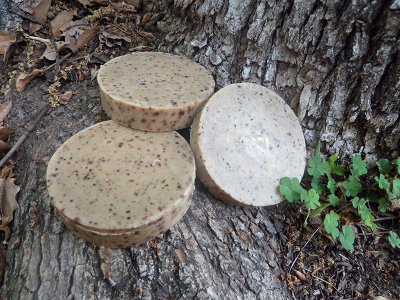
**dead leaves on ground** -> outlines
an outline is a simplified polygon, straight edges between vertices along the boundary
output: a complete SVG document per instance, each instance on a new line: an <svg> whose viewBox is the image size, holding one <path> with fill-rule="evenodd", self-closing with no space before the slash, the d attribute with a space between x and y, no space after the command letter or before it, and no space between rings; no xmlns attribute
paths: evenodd
<svg viewBox="0 0 400 300"><path fill-rule="evenodd" d="M13 171L14 164L10 164L3 167L0 172L0 231L2 231L4 235L4 240L8 239L10 232L8 225L13 219L13 214L15 210L18 206L16 199L17 194L20 190L20 187L15 184L15 175ZM8 115L12 107L12 103L13 102L10 101L0 104L0 150L2 150L3 145L6 145L7 151L10 147L6 142L13 131L3 125L4 118Z"/></svg>
<svg viewBox="0 0 400 300"><path fill-rule="evenodd" d="M52 68L56 67L53 85L62 77L58 73L73 65L69 73L79 72L79 76L73 76L77 78L89 78L94 73L91 68L97 68L99 61L95 59L91 61L91 57L106 51L112 56L121 51L115 48L125 47L125 51L129 49L148 49L155 36L147 30L149 23L153 24L152 13L138 14L142 1L136 0L80 0L70 1L32 0L24 0L20 7L28 16L16 34L0 31L0 55L4 55L4 59L11 57L15 49L23 45L27 45L21 54L27 58L20 61L17 72L12 75L16 91L21 92L26 88L31 81L46 74ZM75 59L61 60L68 54ZM88 61L84 67L81 63L82 58ZM60 95L65 91L59 91ZM88 66L90 60L92 65Z"/></svg>

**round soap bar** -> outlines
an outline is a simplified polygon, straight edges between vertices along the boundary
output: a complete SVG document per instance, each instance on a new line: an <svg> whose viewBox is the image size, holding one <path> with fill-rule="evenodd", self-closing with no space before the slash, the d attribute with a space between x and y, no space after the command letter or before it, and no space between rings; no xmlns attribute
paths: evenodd
<svg viewBox="0 0 400 300"><path fill-rule="evenodd" d="M175 130L185 128L190 126L196 113L201 105L214 93L215 83L211 74L202 66L184 57L158 52L136 52L112 59L100 68L97 78L100 89L101 102L106 113L117 123L135 129L158 132Z"/></svg>
<svg viewBox="0 0 400 300"><path fill-rule="evenodd" d="M194 188L195 166L193 154L186 140L175 132L156 133L133 130L119 125L112 121L106 121L87 128L68 139L55 153L49 163L47 170L47 185L51 202L67 225L76 227L76 231L98 233L98 242L104 245L115 244L116 247L143 242L152 238L174 225L188 208ZM128 237L126 244L114 243L117 234ZM107 237L111 240L106 244ZM89 241L97 240L85 238Z"/></svg>
<svg viewBox="0 0 400 300"><path fill-rule="evenodd" d="M219 198L240 206L264 206L276 204L282 200L278 193L280 179L284 176L302 178L306 162L306 147L301 127L295 114L282 98L272 91L260 85L245 83L228 85L213 95L196 117L193 123L191 131L191 145L195 156L199 178L214 195Z"/></svg>

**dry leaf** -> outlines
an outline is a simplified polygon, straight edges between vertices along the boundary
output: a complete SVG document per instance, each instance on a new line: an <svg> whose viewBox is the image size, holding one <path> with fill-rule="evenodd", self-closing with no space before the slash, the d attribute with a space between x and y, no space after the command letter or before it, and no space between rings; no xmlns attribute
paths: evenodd
<svg viewBox="0 0 400 300"><path fill-rule="evenodd" d="M0 104L0 124L2 124L4 120L4 119L8 114L12 107L12 103L11 101L7 101L7 102Z"/></svg>
<svg viewBox="0 0 400 300"><path fill-rule="evenodd" d="M63 31L65 31L72 20L73 16L76 15L76 10L70 9L72 10L66 11L62 11L59 13L57 15L50 23L52 32L54 37L58 40L60 38Z"/></svg>
<svg viewBox="0 0 400 300"><path fill-rule="evenodd" d="M0 140L4 140L3 141L7 140L10 135L13 131L10 129L6 127L2 126L0 126Z"/></svg>
<svg viewBox="0 0 400 300"><path fill-rule="evenodd" d="M50 40L32 36L29 36L30 39L42 42L42 43L46 44L46 49L40 58L46 57L45 58L53 61L56 60L57 54L56 50ZM58 49L59 49L67 43L63 41L59 41L55 43Z"/></svg>
<svg viewBox="0 0 400 300"><path fill-rule="evenodd" d="M11 146L7 143L1 140L0 141L0 152L5 152L11 149Z"/></svg>
<svg viewBox="0 0 400 300"><path fill-rule="evenodd" d="M16 87L17 91L22 92L29 83L34 79L39 76L43 75L43 73L42 71L38 69L34 69L31 73L27 74L28 73L22 73L17 77L16 82Z"/></svg>
<svg viewBox="0 0 400 300"><path fill-rule="evenodd" d="M77 41L76 38L73 37L69 35L65 36L65 42L66 44L61 48L66 48L71 50L74 54L75 53L78 51Z"/></svg>
<svg viewBox="0 0 400 300"><path fill-rule="evenodd" d="M39 21L44 22L47 20L47 16L49 9L51 5L51 0L39 0L36 5L33 9L33 11L32 15ZM41 29L42 25L34 23L30 23L29 29L29 33L31 34Z"/></svg>
<svg viewBox="0 0 400 300"><path fill-rule="evenodd" d="M2 168L0 174L0 178L7 179L7 178L11 178L15 176L15 173L13 171L14 165L15 167L15 162L11 162L11 163L7 165Z"/></svg>
<svg viewBox="0 0 400 300"><path fill-rule="evenodd" d="M65 93L59 95L60 101L60 103L65 105L70 100L73 95L73 92L71 91L68 91L64 92Z"/></svg>
<svg viewBox="0 0 400 300"><path fill-rule="evenodd" d="M16 37L14 34L4 31L0 30L0 55L5 55L7 52L11 44L15 42L16 41Z"/></svg>
<svg viewBox="0 0 400 300"><path fill-rule="evenodd" d="M1 203L0 219L3 226L10 222L13 218L13 213L18 206L16 199L16 194L20 191L20 187L17 185L15 185L15 178L8 179L0 179L0 205Z"/></svg>
<svg viewBox="0 0 400 300"><path fill-rule="evenodd" d="M116 29L112 27L109 27L100 33L99 38L101 42L105 43L108 47L112 47L116 45L121 46L122 44L122 40L124 40L129 43L131 43L131 38L130 38Z"/></svg>
<svg viewBox="0 0 400 300"><path fill-rule="evenodd" d="M72 21L70 22L65 30L61 36L66 36L68 35L74 37L72 36L77 36L81 34L84 30L88 28L88 21L85 19L78 19L80 20Z"/></svg>
<svg viewBox="0 0 400 300"><path fill-rule="evenodd" d="M86 29L82 34L80 34L78 39L77 42L77 46L80 50L81 49L84 47L97 35L98 31L96 28Z"/></svg>
<svg viewBox="0 0 400 300"><path fill-rule="evenodd" d="M95 5L89 0L78 0L82 5L86 7L86 6L90 6Z"/></svg>

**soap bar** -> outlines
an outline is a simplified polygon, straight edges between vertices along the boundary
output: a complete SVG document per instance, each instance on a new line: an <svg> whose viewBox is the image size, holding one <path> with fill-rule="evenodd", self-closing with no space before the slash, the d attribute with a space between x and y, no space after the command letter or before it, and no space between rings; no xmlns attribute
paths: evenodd
<svg viewBox="0 0 400 300"><path fill-rule="evenodd" d="M68 226L74 226L75 231L97 234L102 245L106 244L107 236L127 236L132 244L141 243L152 238L165 231L176 223L189 206L194 188L195 166L193 154L188 143L176 132L168 132L158 133L133 130L117 124L112 121L106 121L87 128L68 139L52 156L47 169L47 186L51 202ZM109 244L117 244L110 238Z"/></svg>
<svg viewBox="0 0 400 300"><path fill-rule="evenodd" d="M196 113L201 105L214 93L215 83L211 74L202 66L184 57L160 52L136 52L115 58L104 64L100 69L97 77L103 109L116 123L135 129L158 132L175 130L185 128L190 126Z"/></svg>
<svg viewBox="0 0 400 300"><path fill-rule="evenodd" d="M295 114L282 98L272 91L260 85L248 83L241 83L227 86L215 93L197 115L191 129L191 146L195 156L199 178L210 191L217 197L239 206L264 206L276 204L282 200L278 193L280 179L284 176L302 178L306 162L306 151L305 142L301 127Z"/></svg>

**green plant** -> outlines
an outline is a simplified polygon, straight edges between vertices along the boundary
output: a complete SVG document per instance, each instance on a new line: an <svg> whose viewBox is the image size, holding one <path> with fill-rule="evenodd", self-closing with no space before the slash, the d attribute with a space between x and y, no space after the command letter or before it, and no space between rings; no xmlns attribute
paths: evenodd
<svg viewBox="0 0 400 300"><path fill-rule="evenodd" d="M371 189L371 185L362 185L371 176L367 176L368 171L366 162L358 154L353 157L348 170L337 162L338 157L335 153L326 160L321 157L320 144L318 144L314 153L308 161L307 172L310 177L310 182L301 184L297 178L285 177L281 179L279 190L283 198L290 202L301 202L307 210L307 216L304 222L305 226L309 217L315 218L319 215L323 216L323 228L334 240L338 239L343 247L347 250L353 252L355 237L352 225L339 214L351 206L360 219L360 223L371 231L376 232L377 227L376 220L378 215L387 212L395 201L400 200L400 157L393 161L383 158L376 162L379 174L374 177L375 184ZM390 231L388 238L389 244L394 248L400 248L400 239L397 233ZM307 190L304 186L308 186Z"/></svg>

